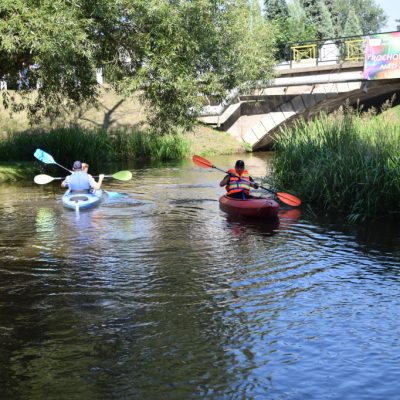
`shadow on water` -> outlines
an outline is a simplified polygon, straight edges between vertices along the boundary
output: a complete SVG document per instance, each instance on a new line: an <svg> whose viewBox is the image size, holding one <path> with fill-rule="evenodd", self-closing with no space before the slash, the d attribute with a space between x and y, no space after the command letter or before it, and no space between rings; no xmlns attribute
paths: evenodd
<svg viewBox="0 0 400 400"><path fill-rule="evenodd" d="M218 207L220 173L201 170L186 162L155 166L137 165L132 183L107 181L105 189L129 194L129 198L105 202L98 208L79 213L62 208L60 185L25 188L0 188L0 344L0 398L40 400L44 397L62 399L188 399L192 398L223 399L336 399L368 398L396 399L399 367L397 353L399 284L394 278L399 259L398 228L361 224L347 227L339 220L329 220L309 215L303 209L280 209L278 219L262 221L233 218ZM249 157L249 166L260 176L265 169L265 161ZM211 160L223 167L231 165L234 157ZM107 170L128 169L125 165Z"/></svg>
<svg viewBox="0 0 400 400"><path fill-rule="evenodd" d="M279 226L279 218L268 219L263 221L247 218L238 217L238 216L227 215L226 218L227 226L233 236L240 236L248 234L256 233L264 235L271 236L277 233Z"/></svg>
<svg viewBox="0 0 400 400"><path fill-rule="evenodd" d="M321 227L325 230L334 230L348 235L353 238L360 245L372 250L394 252L400 255L400 224L389 217L379 218L372 221L349 223L343 215L335 215L333 214L327 215L321 212L319 213L305 211L304 216L308 222Z"/></svg>
<svg viewBox="0 0 400 400"><path fill-rule="evenodd" d="M226 214L227 225L234 236L238 236L255 233L261 234L267 236L272 236L279 233L279 231L286 230L292 225L297 223L301 216L301 210L293 208L294 209L281 209L277 218L266 219L248 218Z"/></svg>

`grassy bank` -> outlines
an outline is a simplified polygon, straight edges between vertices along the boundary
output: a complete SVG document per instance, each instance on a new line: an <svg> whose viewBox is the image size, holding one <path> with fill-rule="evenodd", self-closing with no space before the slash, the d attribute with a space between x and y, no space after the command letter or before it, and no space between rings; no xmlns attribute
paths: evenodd
<svg viewBox="0 0 400 400"><path fill-rule="evenodd" d="M151 137L139 131L121 131L111 134L101 130L84 130L80 128L62 128L54 130L23 133L15 133L8 135L6 139L0 140L0 183L10 181L29 179L38 173L42 172L43 165L34 159L33 154L36 149L40 148L48 152L62 165L70 165L75 158L87 161L94 167L98 164L107 161L121 161L142 158L149 158L157 160L176 160L188 157L192 154L200 154L205 156L217 154L229 154L243 151L235 142L228 146L225 142L222 146L217 145L226 139L227 134L223 132L209 133L200 133L196 132L186 135ZM211 143L218 147L211 147ZM195 136L195 140L190 138Z"/></svg>
<svg viewBox="0 0 400 400"><path fill-rule="evenodd" d="M69 165L75 159L87 160L92 166L107 161L120 161L141 158L160 160L176 160L189 157L193 154L199 154L205 156L221 154L230 154L244 152L244 147L227 133L218 131L203 125L196 127L193 132L173 136L167 135L162 137L153 135L147 129L145 111L137 97L123 98L105 86L101 91L97 107L82 107L74 113L65 113L56 120L44 120L32 126L25 111L11 113L0 105L0 166L0 182L14 180L22 177L31 176L41 168L40 164L34 165L33 153L37 147L51 153L60 164ZM21 161L31 161L32 165L21 173ZM18 93L11 93L11 95L18 97Z"/></svg>
<svg viewBox="0 0 400 400"><path fill-rule="evenodd" d="M37 170L35 166L31 163L2 163L0 166L0 182L10 182L23 180L34 175Z"/></svg>
<svg viewBox="0 0 400 400"><path fill-rule="evenodd" d="M172 135L158 136L135 129L110 133L102 129L88 130L77 127L61 128L44 131L39 130L27 132L13 133L6 138L0 141L0 160L7 161L32 161L35 148L41 148L52 153L55 158L61 162L69 162L75 159L94 160L90 162L120 161L135 158L148 158L160 160L182 159L189 153L190 147L188 139L182 135Z"/></svg>
<svg viewBox="0 0 400 400"><path fill-rule="evenodd" d="M307 203L331 211L335 211L346 214L349 220L355 221L389 215L400 219L400 126L387 116L363 116L338 112L331 116L323 115L309 123L301 122L279 135L276 145L276 153L273 164L274 176L277 186L290 188Z"/></svg>

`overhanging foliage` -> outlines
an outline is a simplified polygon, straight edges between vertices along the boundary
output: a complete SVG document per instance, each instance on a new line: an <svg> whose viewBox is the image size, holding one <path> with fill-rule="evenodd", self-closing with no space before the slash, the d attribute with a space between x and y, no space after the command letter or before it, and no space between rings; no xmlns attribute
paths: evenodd
<svg viewBox="0 0 400 400"><path fill-rule="evenodd" d="M80 105L85 102L94 102L97 96L98 86L95 79L95 68L101 65L106 69L109 82L118 90L128 94L141 90L143 100L148 107L149 122L153 130L164 134L180 128L189 129L193 126L198 111L202 104L202 96L212 95L216 98L223 98L233 87L250 88L271 78L273 63L273 31L258 14L253 16L253 28L249 29L250 10L247 2L242 0L228 1L200 0L196 1L138 0L102 0L95 2L88 0L3 0L0 6L0 76L15 78L23 61L39 66L34 75L34 79L41 81L37 96L27 96L25 104L34 118L42 116L49 117ZM18 106L14 97L6 96L2 99L6 105Z"/></svg>

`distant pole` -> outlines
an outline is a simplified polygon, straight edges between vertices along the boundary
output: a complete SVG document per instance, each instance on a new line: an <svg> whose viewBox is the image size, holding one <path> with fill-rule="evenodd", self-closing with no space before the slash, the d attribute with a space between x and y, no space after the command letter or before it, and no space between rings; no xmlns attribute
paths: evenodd
<svg viewBox="0 0 400 400"><path fill-rule="evenodd" d="M253 17L253 0L250 0L250 32L252 33Z"/></svg>

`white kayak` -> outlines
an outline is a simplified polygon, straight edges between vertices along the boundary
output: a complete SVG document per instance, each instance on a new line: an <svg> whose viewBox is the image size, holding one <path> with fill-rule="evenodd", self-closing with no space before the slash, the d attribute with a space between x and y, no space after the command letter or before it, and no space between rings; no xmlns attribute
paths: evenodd
<svg viewBox="0 0 400 400"><path fill-rule="evenodd" d="M97 190L93 192L87 192L75 191L67 190L62 198L63 205L67 208L75 210L87 209L92 208L96 206L101 203L102 197L102 190Z"/></svg>

